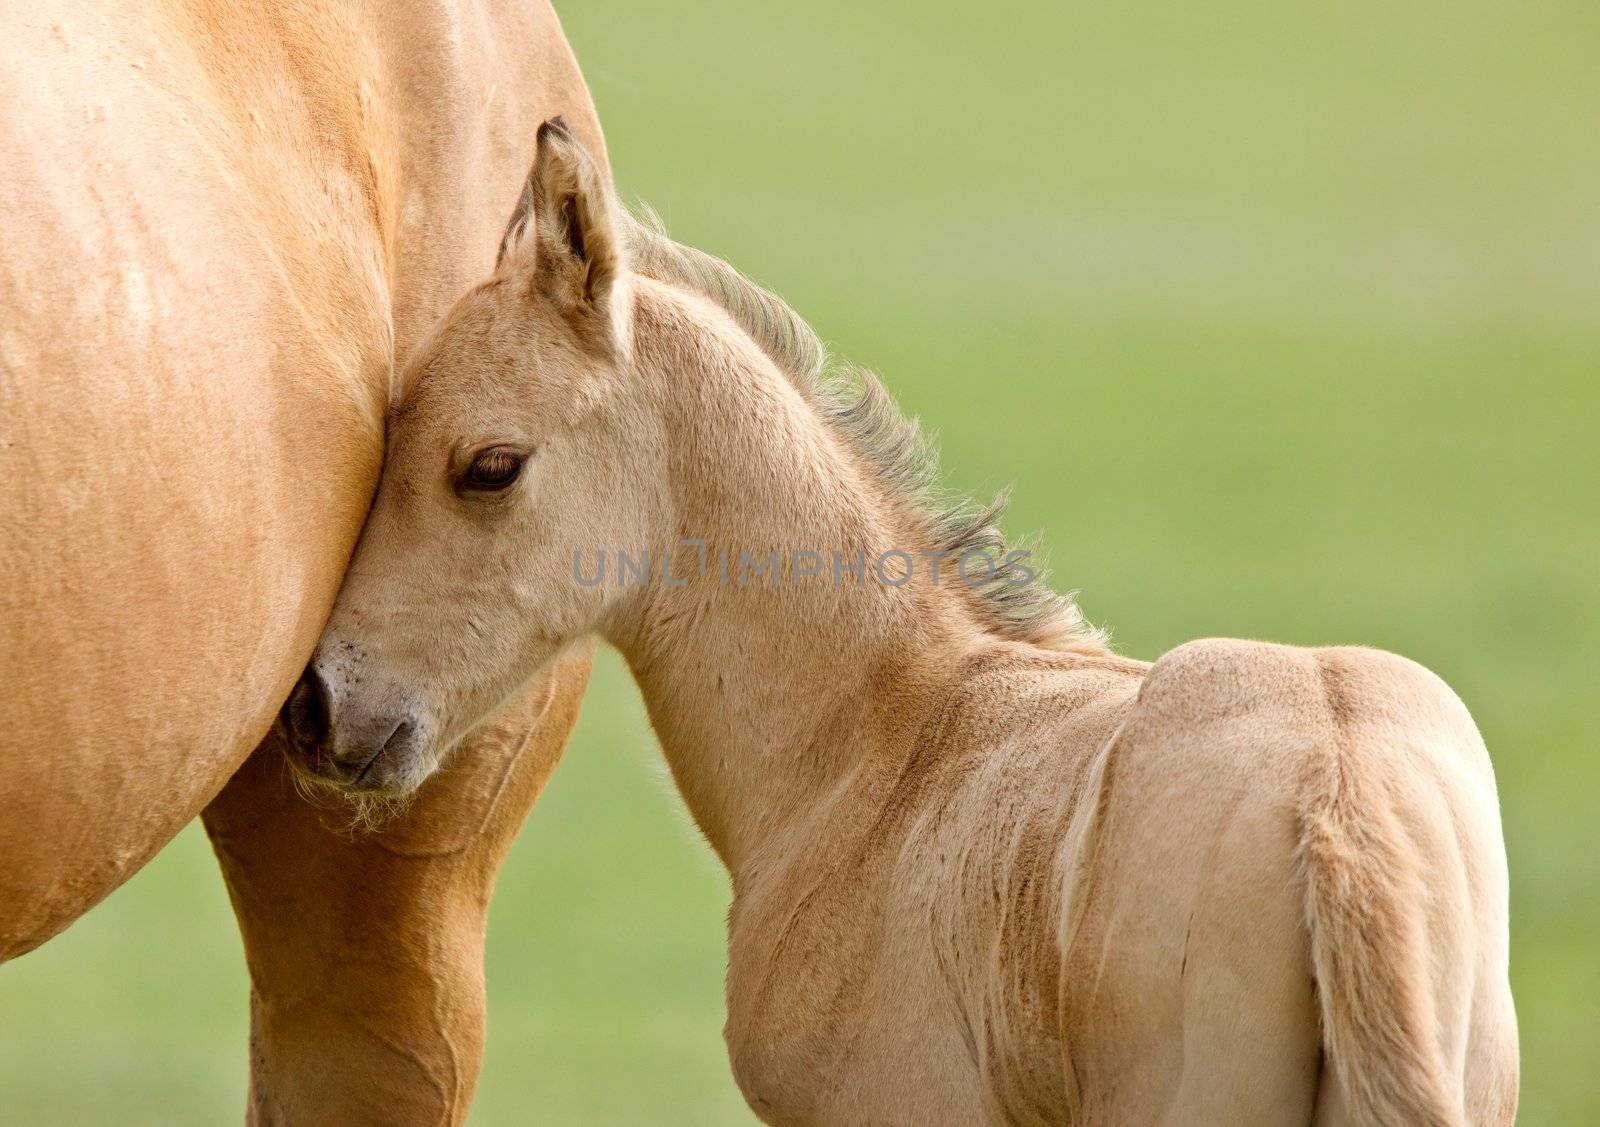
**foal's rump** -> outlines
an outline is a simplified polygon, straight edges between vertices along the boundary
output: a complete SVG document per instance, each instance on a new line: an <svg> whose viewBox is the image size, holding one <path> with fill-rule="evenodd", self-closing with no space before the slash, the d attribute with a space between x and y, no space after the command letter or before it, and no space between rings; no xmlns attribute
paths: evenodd
<svg viewBox="0 0 1600 1127"><path fill-rule="evenodd" d="M1335 739L1307 764L1300 800L1302 863L1324 1042L1337 1084L1324 1083L1321 1122L1402 1122L1410 1124L1510 1124L1515 1118L1518 1070L1515 1016L1507 983L1507 877L1493 776L1486 750L1464 706L1438 678L1410 661L1376 651L1337 648L1314 655Z"/></svg>
<svg viewBox="0 0 1600 1127"><path fill-rule="evenodd" d="M1090 1121L1300 1123L1509 1123L1516 1098L1515 1029L1506 987L1506 880L1488 760L1464 709L1434 676L1405 660L1370 650L1305 650L1247 642L1207 641L1181 646L1153 666L1121 732L1104 752L1097 817L1064 933L1064 974L1080 990L1063 998L1064 1047L1078 1103Z"/></svg>

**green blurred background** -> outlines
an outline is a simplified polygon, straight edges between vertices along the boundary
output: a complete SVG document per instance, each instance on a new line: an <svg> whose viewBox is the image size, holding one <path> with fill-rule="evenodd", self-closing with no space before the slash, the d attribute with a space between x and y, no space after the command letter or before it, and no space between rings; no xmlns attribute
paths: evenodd
<svg viewBox="0 0 1600 1127"><path fill-rule="evenodd" d="M568 3L561 10L601 111L622 190L656 204L678 236L724 255L789 296L845 354L880 370L908 408L942 431L950 479L975 492L1017 482L1011 529L1044 531L1056 574L1125 652L1148 659L1195 635L1373 643L1414 656L1449 679L1476 714L1497 763L1513 877L1513 974L1523 1040L1524 1124L1600 1123L1600 848L1593 842L1600 777L1600 320L1600 13L1592 1L1296 4L1239 2L792 4ZM490 948L490 1050L473 1119L477 1124L748 1123L726 1069L720 1036L725 880L670 792L632 684L606 655L568 755L506 865L495 904ZM245 984L237 936L203 838L193 827L129 885L51 945L0 970L0 1117L10 1124L236 1123L245 1087Z"/></svg>

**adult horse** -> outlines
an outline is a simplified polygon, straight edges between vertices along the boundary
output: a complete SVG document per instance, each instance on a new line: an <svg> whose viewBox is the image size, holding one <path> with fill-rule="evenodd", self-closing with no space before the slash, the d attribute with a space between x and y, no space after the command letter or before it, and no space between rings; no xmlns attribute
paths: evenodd
<svg viewBox="0 0 1600 1127"><path fill-rule="evenodd" d="M554 13L543 0L438 0L392 8L375 0L84 2L10 7L0 43L0 571L0 960L29 950L59 932L137 870L197 813L204 813L240 922L252 979L251 1117L260 1122L439 1122L463 1117L481 1057L483 917L496 866L567 737L588 666L571 661L529 688L473 739L478 753L430 787L404 819L354 843L293 793L268 729L325 622L377 481L398 360L489 261L500 221L522 184L528 145L540 120L559 112L595 147L601 142L592 104Z"/></svg>

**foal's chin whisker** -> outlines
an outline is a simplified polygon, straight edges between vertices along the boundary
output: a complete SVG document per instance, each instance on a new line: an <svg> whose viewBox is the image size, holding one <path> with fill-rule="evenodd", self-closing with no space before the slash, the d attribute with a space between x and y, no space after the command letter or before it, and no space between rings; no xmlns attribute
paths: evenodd
<svg viewBox="0 0 1600 1127"><path fill-rule="evenodd" d="M311 772L290 756L285 756L291 783L298 795L311 805L339 816L341 822L327 827L343 836L353 838L378 832L408 812L415 799L415 791L403 794L351 790Z"/></svg>

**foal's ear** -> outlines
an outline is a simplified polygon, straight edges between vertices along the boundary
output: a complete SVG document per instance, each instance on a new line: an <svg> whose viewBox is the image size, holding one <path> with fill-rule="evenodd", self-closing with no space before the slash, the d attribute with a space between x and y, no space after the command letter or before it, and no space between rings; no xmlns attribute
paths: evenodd
<svg viewBox="0 0 1600 1127"><path fill-rule="evenodd" d="M625 266L617 204L608 180L559 116L543 123L538 131L535 161L501 243L496 269L527 269L535 271L541 283L567 289L577 301L604 312Z"/></svg>

